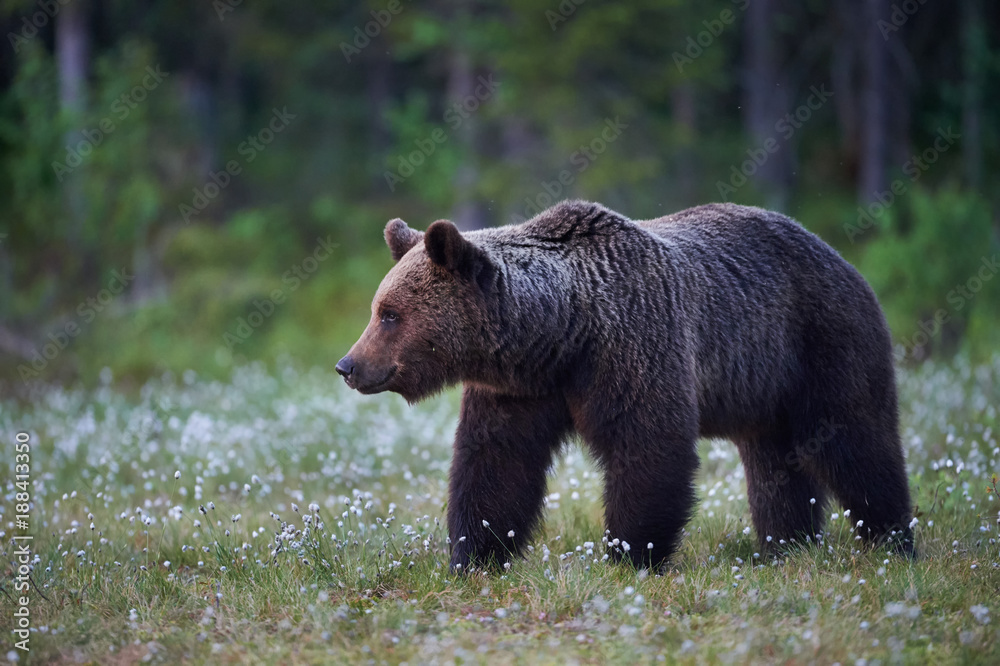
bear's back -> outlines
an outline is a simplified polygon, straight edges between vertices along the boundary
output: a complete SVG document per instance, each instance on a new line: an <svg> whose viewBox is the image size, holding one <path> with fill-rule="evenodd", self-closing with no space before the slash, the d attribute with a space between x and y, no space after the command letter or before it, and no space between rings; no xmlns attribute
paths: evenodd
<svg viewBox="0 0 1000 666"><path fill-rule="evenodd" d="M795 221L779 213L735 204L709 204L636 224L680 252L695 283L694 293L698 306L687 311L701 333L694 336L703 432L707 434L728 434L736 424L760 415L761 402L776 407L789 402L820 359L847 349L891 374L891 344L888 329L874 293L860 274L830 246Z"/></svg>
<svg viewBox="0 0 1000 666"><path fill-rule="evenodd" d="M704 434L728 434L735 425L763 417L762 405L776 406L786 403L811 370L812 359L844 344L878 364L891 363L891 347L883 316L874 295L862 277L826 243L793 220L779 213L733 204L707 204L651 220L632 221L595 203L565 202L523 225L504 229L502 242L515 244L517 257L558 269L561 284L571 284L577 300L591 307L587 320L602 340L619 340L616 344L646 347L644 354L680 356L691 366Z"/></svg>

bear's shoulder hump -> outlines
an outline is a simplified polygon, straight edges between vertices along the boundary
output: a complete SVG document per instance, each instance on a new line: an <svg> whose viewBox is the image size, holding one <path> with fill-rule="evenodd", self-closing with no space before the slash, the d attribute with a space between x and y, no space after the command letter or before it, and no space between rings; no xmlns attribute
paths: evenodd
<svg viewBox="0 0 1000 666"><path fill-rule="evenodd" d="M567 200L552 206L522 225L524 232L539 239L551 241L564 241L596 235L628 221L624 217L598 203L579 200Z"/></svg>

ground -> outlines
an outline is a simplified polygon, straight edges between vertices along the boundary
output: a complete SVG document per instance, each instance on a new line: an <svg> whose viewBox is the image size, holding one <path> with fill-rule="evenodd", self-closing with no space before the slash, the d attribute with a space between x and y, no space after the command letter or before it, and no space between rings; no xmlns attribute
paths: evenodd
<svg viewBox="0 0 1000 666"><path fill-rule="evenodd" d="M412 409L395 396L363 397L348 391L332 371L247 365L228 383L202 381L194 372L158 378L137 389L118 386L107 371L94 391L35 386L29 400L0 402L5 464L0 476L5 495L0 521L4 575L0 587L0 658L31 663L529 663L663 662L670 663L1000 663L1000 504L991 475L1000 469L997 406L1000 402L1000 358L976 367L961 359L900 373L903 436L916 508L919 559L913 563L880 551L858 551L852 518L833 505L825 538L780 558L759 556L748 520L745 483L734 446L726 442L701 443L700 507L667 574L660 576L603 561L599 475L577 444L570 444L550 483L544 530L533 540L533 550L502 575L453 576L447 571L446 478L458 404L454 392ZM34 534L29 654L13 649L17 562L13 535ZM14 437L19 430L31 433L29 530L15 525Z"/></svg>

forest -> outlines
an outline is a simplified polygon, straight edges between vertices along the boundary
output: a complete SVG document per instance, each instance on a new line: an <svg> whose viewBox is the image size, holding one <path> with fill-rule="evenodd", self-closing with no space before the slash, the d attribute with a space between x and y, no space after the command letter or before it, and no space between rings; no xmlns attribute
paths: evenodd
<svg viewBox="0 0 1000 666"><path fill-rule="evenodd" d="M247 361L271 362L285 354L327 365L337 359L367 320L369 299L390 262L380 231L387 220L401 216L417 229L444 217L467 229L520 222L564 197L595 199L638 220L717 200L760 205L790 214L841 252L871 282L886 310L903 365L964 352L980 358L1000 344L997 205L1000 187L1000 7L983 0L867 0L555 1L318 2L6 0L0 5L0 26L6 38L0 65L0 346L4 391L35 382L94 381L102 367L137 382L160 371L193 368L216 377Z"/></svg>
<svg viewBox="0 0 1000 666"><path fill-rule="evenodd" d="M283 2L271 0L0 0L0 460L0 659L3 663L204 664L1000 664L1000 477L1000 3L983 0L508 0L394 0ZM395 327L396 313L371 318L371 299L393 261L382 233L398 217L416 231L447 218L465 230L520 223L568 197L594 200L637 221L716 201L762 206L793 216L857 267L877 294L894 337L895 364L864 345L874 309L850 313L839 287L815 312L847 314L822 317L823 345L802 334L814 363L772 372L739 348L736 371L713 380L748 394L752 374L803 380L775 395L797 394L757 419L732 415L741 442L683 437L623 405L659 399L674 424L683 405L651 364L612 376L582 417L567 404L471 381L471 402L451 388L414 406L397 394L364 395L344 382L355 370L337 366L370 321ZM661 566L626 554L667 548L661 539L610 533L624 515L641 525L676 522L677 547ZM497 551L493 569L476 560L451 568L455 553L478 543ZM556 436L569 417L611 437L605 450L581 433ZM906 517L880 526L868 511L906 506ZM852 359L852 373L818 373L831 359ZM447 351L431 342L434 363L410 364L431 376ZM627 346L642 333L606 316ZM582 375L611 356L580 354ZM762 348L782 332L760 324ZM517 467L526 483L499 485ZM799 412L837 407L815 421ZM373 337L382 352L400 337ZM709 341L736 348L726 333Z"/></svg>

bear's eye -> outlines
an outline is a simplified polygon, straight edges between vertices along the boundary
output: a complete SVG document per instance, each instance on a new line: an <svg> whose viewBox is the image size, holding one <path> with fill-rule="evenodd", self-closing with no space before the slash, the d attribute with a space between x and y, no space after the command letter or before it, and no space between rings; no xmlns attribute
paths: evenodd
<svg viewBox="0 0 1000 666"><path fill-rule="evenodd" d="M398 314L392 311L384 311L381 317L381 322L384 324L392 324L398 322Z"/></svg>

